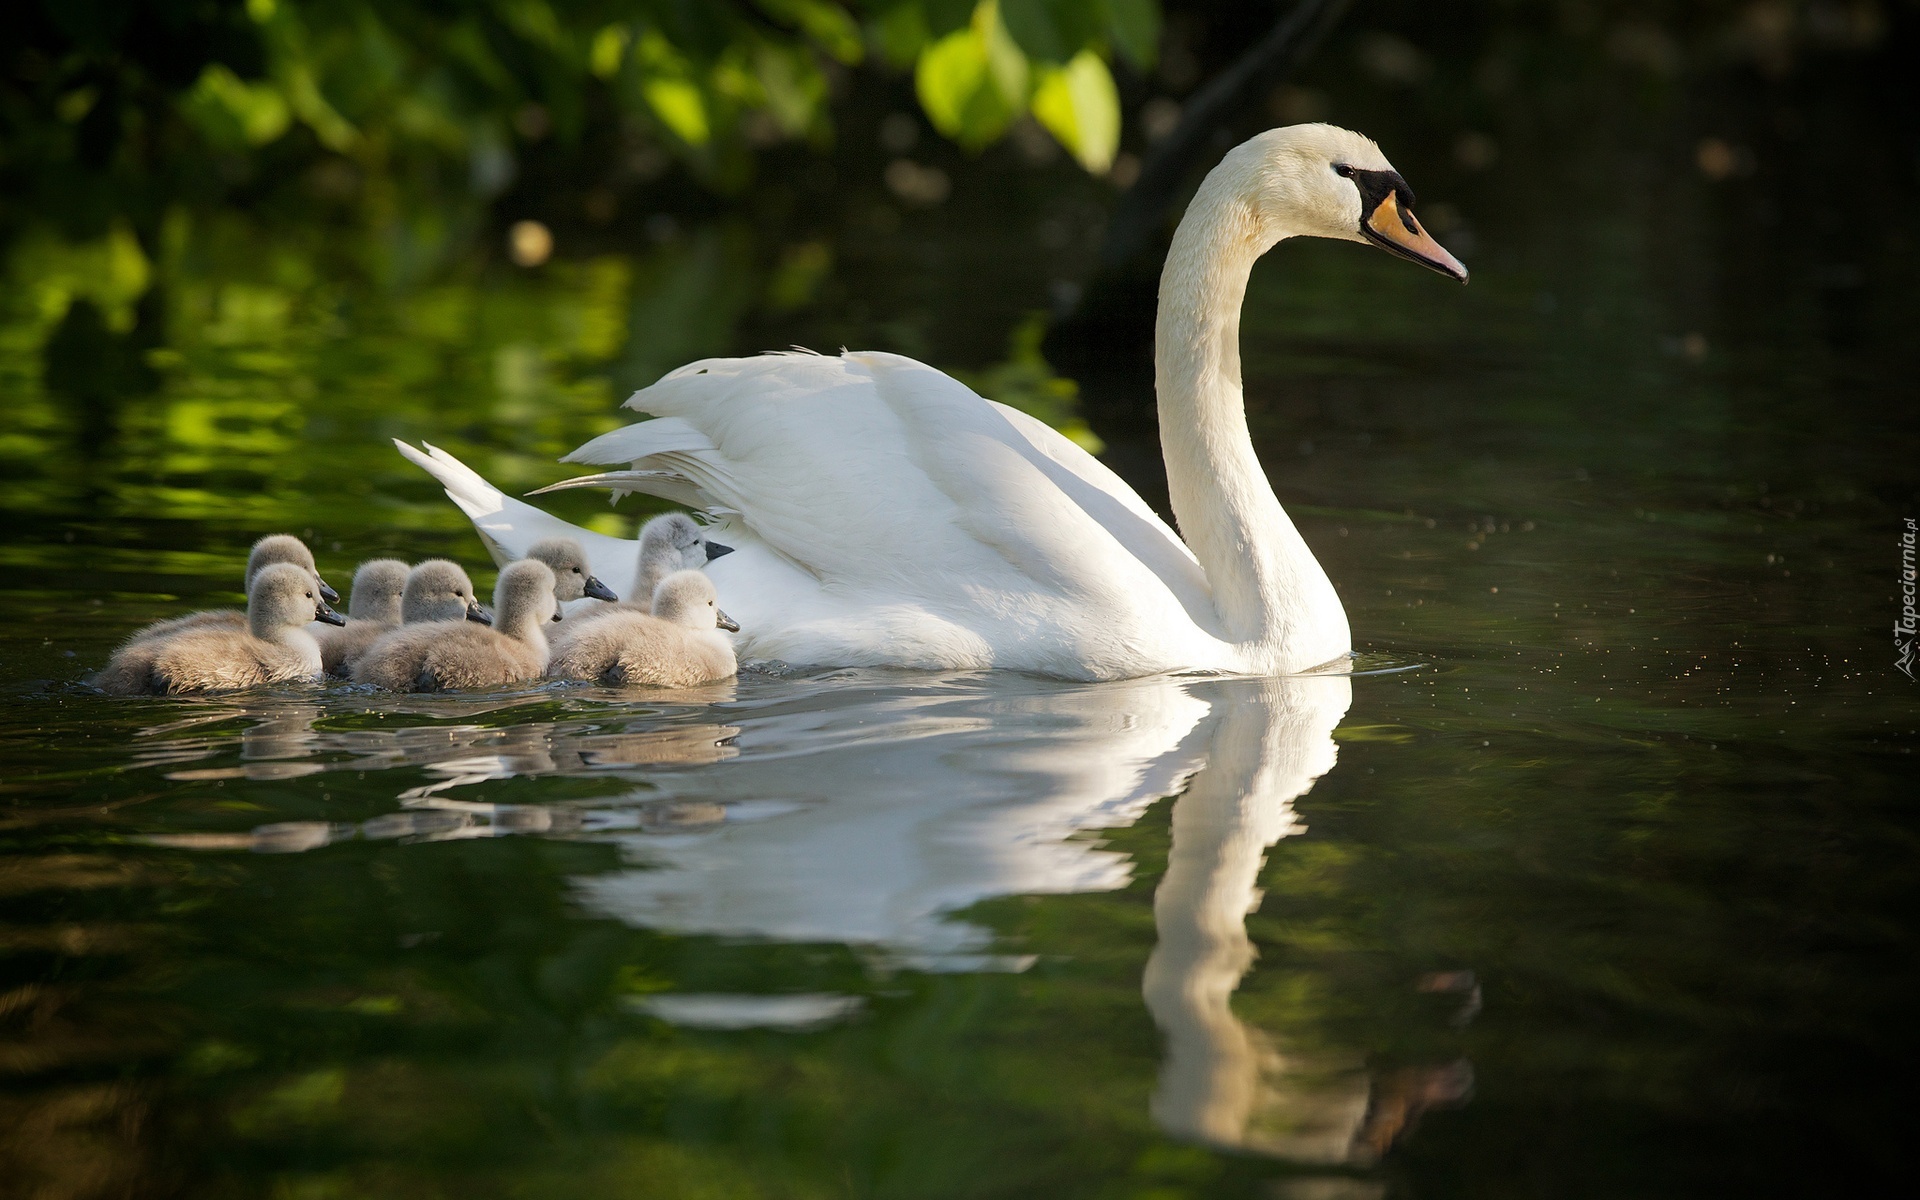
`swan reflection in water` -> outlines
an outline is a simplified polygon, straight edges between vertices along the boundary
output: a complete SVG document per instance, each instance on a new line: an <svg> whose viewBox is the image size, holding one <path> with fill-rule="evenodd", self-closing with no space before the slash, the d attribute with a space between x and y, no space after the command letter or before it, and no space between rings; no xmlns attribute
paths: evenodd
<svg viewBox="0 0 1920 1200"><path fill-rule="evenodd" d="M586 910L642 927L683 934L857 945L898 964L933 970L1021 969L1026 960L993 954L993 935L956 914L991 897L1114 890L1130 880L1132 861L1086 834L1132 824L1158 799L1174 794L1169 864L1153 899L1157 940L1144 972L1142 996L1166 1046L1150 1108L1155 1123L1174 1136L1326 1167L1371 1162L1429 1108L1461 1101L1471 1082L1466 1065L1371 1073L1358 1053L1303 1052L1234 1015L1231 999L1256 957L1244 923L1261 898L1257 880L1270 847L1303 829L1293 806L1337 761L1333 732L1351 704L1351 680L1335 675L1272 679L1164 678L1085 686L1005 674L946 676L850 671L798 679L747 678L700 703L607 704L615 695L541 692L577 710L565 719L498 725L529 697L394 706L394 717L435 716L431 726L329 729L317 705L289 703L260 713L241 741L241 764L197 773L416 767L430 779L401 793L401 810L352 828L305 822L263 828L223 846L304 851L347 836L424 840L509 834L591 835L617 842L632 867L574 881ZM801 1026L857 1010L848 997L654 996L647 1010L679 1024ZM534 806L493 805L445 793L518 775L593 775L640 788L590 801ZM164 768L233 740L193 737L191 718L161 730L149 761ZM1460 971L1421 983L1429 991L1465 992L1472 976Z"/></svg>

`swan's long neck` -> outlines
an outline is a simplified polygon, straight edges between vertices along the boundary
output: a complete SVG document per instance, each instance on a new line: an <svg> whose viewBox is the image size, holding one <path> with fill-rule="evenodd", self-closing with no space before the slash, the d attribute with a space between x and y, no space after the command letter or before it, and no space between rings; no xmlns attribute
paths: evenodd
<svg viewBox="0 0 1920 1200"><path fill-rule="evenodd" d="M1172 505L1181 533L1205 570L1227 639L1240 645L1249 671L1297 671L1329 661L1351 649L1345 613L1331 583L1274 495L1251 442L1244 409L1238 340L1240 312L1252 266L1279 238L1263 228L1228 172L1218 170L1203 184L1176 232L1161 280L1156 333L1156 382L1160 431Z"/></svg>

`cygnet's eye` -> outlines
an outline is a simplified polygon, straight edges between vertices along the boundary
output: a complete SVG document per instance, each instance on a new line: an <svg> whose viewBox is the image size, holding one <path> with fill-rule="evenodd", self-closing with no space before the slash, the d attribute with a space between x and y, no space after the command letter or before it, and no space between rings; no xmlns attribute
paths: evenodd
<svg viewBox="0 0 1920 1200"><path fill-rule="evenodd" d="M576 566L570 569L573 571L571 572L577 575L582 573L580 567Z"/></svg>

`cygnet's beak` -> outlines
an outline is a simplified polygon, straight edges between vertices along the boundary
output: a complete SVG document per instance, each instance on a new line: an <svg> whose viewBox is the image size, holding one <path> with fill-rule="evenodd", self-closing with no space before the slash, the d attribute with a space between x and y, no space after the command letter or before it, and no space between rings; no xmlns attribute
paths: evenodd
<svg viewBox="0 0 1920 1200"><path fill-rule="evenodd" d="M1468 278L1468 268L1430 236L1414 217L1410 202L1403 205L1398 189L1387 190L1361 222L1361 232L1370 241L1391 253L1446 275L1464 284Z"/></svg>
<svg viewBox="0 0 1920 1200"><path fill-rule="evenodd" d="M332 609L325 598L316 603L315 620L334 626L343 626L347 623L343 616ZM337 595L331 598L337 600Z"/></svg>
<svg viewBox="0 0 1920 1200"><path fill-rule="evenodd" d="M706 553L707 561L710 562L718 558L734 552L734 548L708 540L706 544Z"/></svg>
<svg viewBox="0 0 1920 1200"><path fill-rule="evenodd" d="M620 597L596 577L589 575L586 579L584 586L584 595L589 598L610 602L616 602Z"/></svg>
<svg viewBox="0 0 1920 1200"><path fill-rule="evenodd" d="M722 610L716 610L716 620L718 628L730 632L739 632L740 626Z"/></svg>
<svg viewBox="0 0 1920 1200"><path fill-rule="evenodd" d="M321 598L327 605L338 604L341 598L339 593L316 574L315 578Z"/></svg>
<svg viewBox="0 0 1920 1200"><path fill-rule="evenodd" d="M476 600L469 602L464 619L488 626L493 624L492 615Z"/></svg>

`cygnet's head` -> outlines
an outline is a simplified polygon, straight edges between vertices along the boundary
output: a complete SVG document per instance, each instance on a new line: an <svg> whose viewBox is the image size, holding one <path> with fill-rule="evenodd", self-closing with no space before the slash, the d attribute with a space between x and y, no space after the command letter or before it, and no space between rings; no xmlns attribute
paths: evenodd
<svg viewBox="0 0 1920 1200"><path fill-rule="evenodd" d="M662 565L669 571L677 569L698 569L713 560L733 552L733 548L710 540L700 526L684 513L669 513L654 518L645 523L640 532L640 552L643 568L650 565Z"/></svg>
<svg viewBox="0 0 1920 1200"><path fill-rule="evenodd" d="M345 621L319 596L317 586L310 572L290 563L268 564L256 574L249 589L248 610L249 625L256 636L267 637L283 629L303 627L314 620L341 626Z"/></svg>
<svg viewBox="0 0 1920 1200"><path fill-rule="evenodd" d="M404 593L409 576L409 569L406 563L393 559L382 558L365 561L356 569L352 582L348 616L355 620L391 624L400 623Z"/></svg>
<svg viewBox="0 0 1920 1200"><path fill-rule="evenodd" d="M618 596L592 574L583 548L576 539L565 537L543 539L528 550L526 558L544 563L555 575L556 598L563 603L585 597L605 601L618 601Z"/></svg>
<svg viewBox="0 0 1920 1200"><path fill-rule="evenodd" d="M277 563L291 564L300 567L312 575L321 599L331 605L338 602L340 598L337 592L318 576L315 560L309 548L298 538L285 534L277 534L264 537L254 543L249 556L245 580L249 594L256 575L265 567Z"/></svg>
<svg viewBox="0 0 1920 1200"><path fill-rule="evenodd" d="M1282 237L1314 236L1369 243L1465 283L1468 269L1434 240L1414 218L1414 193L1373 141L1357 133L1326 124L1304 124L1264 131L1229 152L1203 185L1202 193L1224 189L1244 202L1258 224L1255 234L1264 250Z"/></svg>
<svg viewBox="0 0 1920 1200"><path fill-rule="evenodd" d="M710 578L697 570L683 570L670 575L659 584L652 600L652 613L656 617L674 624L697 629L719 628L731 632L738 632L740 627L717 606L717 593Z"/></svg>
<svg viewBox="0 0 1920 1200"><path fill-rule="evenodd" d="M504 631L513 631L528 623L537 626L560 619L553 572L544 562L529 558L512 563L502 570L497 580L494 596L497 625Z"/></svg>
<svg viewBox="0 0 1920 1200"><path fill-rule="evenodd" d="M449 560L431 558L416 565L409 574L404 590L402 608L403 621L409 624L423 622L467 619L483 624L491 624L479 604L469 577L463 569Z"/></svg>

